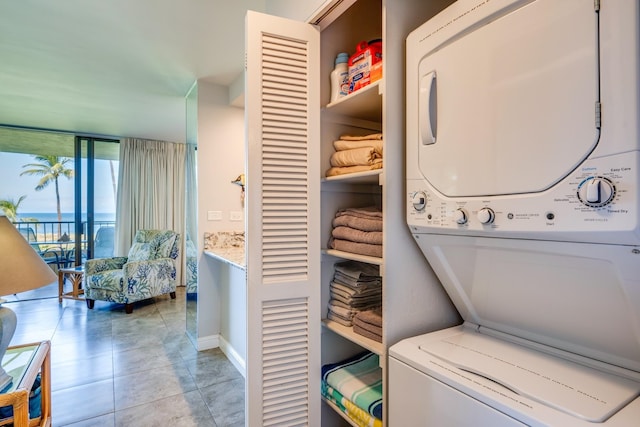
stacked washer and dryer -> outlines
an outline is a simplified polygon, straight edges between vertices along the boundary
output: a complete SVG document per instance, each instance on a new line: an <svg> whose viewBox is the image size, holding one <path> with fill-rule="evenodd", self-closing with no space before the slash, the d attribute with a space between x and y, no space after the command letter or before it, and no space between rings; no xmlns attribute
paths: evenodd
<svg viewBox="0 0 640 427"><path fill-rule="evenodd" d="M637 0L459 0L412 33L407 40L407 220L412 234L465 321L460 326L404 340L389 349L389 424L393 426L640 426L640 26L640 7Z"/></svg>

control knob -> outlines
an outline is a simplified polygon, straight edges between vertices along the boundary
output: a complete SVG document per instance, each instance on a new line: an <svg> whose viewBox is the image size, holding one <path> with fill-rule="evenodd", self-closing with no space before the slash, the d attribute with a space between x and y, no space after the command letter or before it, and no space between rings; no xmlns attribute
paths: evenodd
<svg viewBox="0 0 640 427"><path fill-rule="evenodd" d="M467 223L468 219L468 218L467 214L465 210L461 208L457 208L453 213L453 217L456 223L462 225Z"/></svg>
<svg viewBox="0 0 640 427"><path fill-rule="evenodd" d="M425 192L423 191L419 191L415 193L414 193L412 197L412 202L413 206L416 211L421 211L425 209L427 202L427 196Z"/></svg>
<svg viewBox="0 0 640 427"><path fill-rule="evenodd" d="M487 207L480 209L477 214L477 219L483 224L492 224L495 218L495 214L493 210L490 208Z"/></svg>
<svg viewBox="0 0 640 427"><path fill-rule="evenodd" d="M611 203L615 195L615 185L608 179L603 177L595 176L586 179L579 184L577 195L580 201L587 206L592 207L601 207Z"/></svg>

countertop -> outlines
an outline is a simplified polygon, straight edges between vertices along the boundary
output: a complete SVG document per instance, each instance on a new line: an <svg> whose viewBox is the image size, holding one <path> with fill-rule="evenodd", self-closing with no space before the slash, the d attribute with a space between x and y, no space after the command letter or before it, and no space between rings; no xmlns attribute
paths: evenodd
<svg viewBox="0 0 640 427"><path fill-rule="evenodd" d="M204 250L205 255L218 260L232 265L242 269L246 269L245 254L244 248L214 248L216 249Z"/></svg>
<svg viewBox="0 0 640 427"><path fill-rule="evenodd" d="M208 232L204 233L204 254L219 261L225 262L231 265L242 269L246 269L246 263L244 239L244 232L232 231L224 231L220 232Z"/></svg>

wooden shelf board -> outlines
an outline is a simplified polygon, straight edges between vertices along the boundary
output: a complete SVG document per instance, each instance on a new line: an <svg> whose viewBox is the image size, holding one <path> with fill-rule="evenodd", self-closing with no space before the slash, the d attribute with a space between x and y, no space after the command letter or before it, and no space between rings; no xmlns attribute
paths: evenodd
<svg viewBox="0 0 640 427"><path fill-rule="evenodd" d="M358 424L356 423L351 419L343 412L342 412L338 406L323 396L322 400L328 405L346 421L352 426L357 427L358 427Z"/></svg>
<svg viewBox="0 0 640 427"><path fill-rule="evenodd" d="M321 180L322 183L335 183L339 182L343 183L364 184L379 184L380 177L383 173L383 169L375 169L377 170L366 171L334 176L323 178Z"/></svg>
<svg viewBox="0 0 640 427"><path fill-rule="evenodd" d="M326 105L325 109L333 114L343 115L366 120L378 122L382 120L382 101L379 89L380 80L373 83L334 102Z"/></svg>
<svg viewBox="0 0 640 427"><path fill-rule="evenodd" d="M383 258L361 255L348 252L341 251L333 249L323 249L322 252L328 255L348 260L358 261L376 265L382 265L384 261L383 262Z"/></svg>

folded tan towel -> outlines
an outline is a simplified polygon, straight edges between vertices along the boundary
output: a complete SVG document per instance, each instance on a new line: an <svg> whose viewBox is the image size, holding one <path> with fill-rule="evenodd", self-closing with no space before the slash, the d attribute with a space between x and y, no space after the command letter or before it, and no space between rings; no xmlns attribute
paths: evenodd
<svg viewBox="0 0 640 427"><path fill-rule="evenodd" d="M345 326L352 326L352 320L343 318L340 316L334 313L329 309L328 311L327 318L341 324Z"/></svg>
<svg viewBox="0 0 640 427"><path fill-rule="evenodd" d="M355 141L359 140L376 139L382 140L384 134L380 133L375 133L373 134L366 135L362 136L346 135L341 135L340 138L342 140L348 140Z"/></svg>
<svg viewBox="0 0 640 427"><path fill-rule="evenodd" d="M361 288L366 289L381 286L382 282L381 278L369 280L364 281L351 278L342 274L336 271L333 278L333 282L339 283L354 289L358 289Z"/></svg>
<svg viewBox="0 0 640 427"><path fill-rule="evenodd" d="M343 275L355 280L357 282L362 282L377 281L381 280L380 271L380 266L361 262L349 260L340 262L334 264L335 275Z"/></svg>
<svg viewBox="0 0 640 427"><path fill-rule="evenodd" d="M376 257L381 258L382 256L382 245L378 245L354 242L346 240L338 239L331 237L329 244L330 248L350 253Z"/></svg>
<svg viewBox="0 0 640 427"><path fill-rule="evenodd" d="M367 328L366 324L380 328L382 327L382 312L379 308L377 309L358 312L357 315L359 322L364 323L360 326Z"/></svg>
<svg viewBox="0 0 640 427"><path fill-rule="evenodd" d="M381 161L370 165L347 166L343 167L332 167L326 171L326 176L328 177L348 174L353 173L382 169L383 167L382 159L377 159Z"/></svg>
<svg viewBox="0 0 640 427"><path fill-rule="evenodd" d="M350 320L360 311L348 305L337 304L333 299L329 301L328 309L333 313L338 315L344 319L348 319Z"/></svg>
<svg viewBox="0 0 640 427"><path fill-rule="evenodd" d="M329 308L346 318L346 312L341 312L340 310L354 311L350 314L354 315L361 311L372 310L382 306L382 293L367 295L352 296L345 292L337 288L332 284L331 286Z"/></svg>
<svg viewBox="0 0 640 427"><path fill-rule="evenodd" d="M380 139L366 139L364 140L351 141L349 140L338 140L333 142L334 149L337 151L356 149L360 148L369 147L373 148L381 157L383 153L383 141Z"/></svg>
<svg viewBox="0 0 640 427"><path fill-rule="evenodd" d="M352 321L354 326L358 325L357 326L365 330L380 336L382 335L382 327L380 327L368 324L369 323L362 322L362 320L357 318L357 315L361 313L356 313L356 315L352 317Z"/></svg>
<svg viewBox="0 0 640 427"><path fill-rule="evenodd" d="M363 328L359 325L354 322L356 321L352 321L353 328L353 332L365 337L381 343L382 341L382 331L380 328L380 334L375 333L370 331Z"/></svg>
<svg viewBox="0 0 640 427"><path fill-rule="evenodd" d="M382 332L382 311L380 307L370 310L360 311L355 314L352 319L353 327L355 332L364 336L366 336L379 342L381 342Z"/></svg>
<svg viewBox="0 0 640 427"><path fill-rule="evenodd" d="M366 207L353 208L349 208L343 209L338 211L335 216L348 215L359 216L357 217L377 219L376 218L382 219L383 213L378 207L374 206L368 206Z"/></svg>
<svg viewBox="0 0 640 427"><path fill-rule="evenodd" d="M333 281L330 284L330 291L342 294L347 298L361 297L380 296L382 293L381 282L374 285L363 287L358 287L356 288Z"/></svg>
<svg viewBox="0 0 640 427"><path fill-rule="evenodd" d="M375 163L379 163L381 160L381 155L372 147L361 147L363 148L349 149L350 150L337 151L332 154L330 161L331 166L336 167L345 167L361 165L371 165Z"/></svg>
<svg viewBox="0 0 640 427"><path fill-rule="evenodd" d="M346 306L350 307L354 309L363 310L368 310L380 306L382 303L382 296L380 295L373 297L346 298L341 294L337 292L332 292L331 295L332 300L343 303Z"/></svg>
<svg viewBox="0 0 640 427"><path fill-rule="evenodd" d="M354 242L364 243L371 244L382 245L382 231L375 231L369 232L356 229L348 227L341 226L335 227L332 231L332 236L339 239L348 240Z"/></svg>
<svg viewBox="0 0 640 427"><path fill-rule="evenodd" d="M348 227L363 231L374 232L382 232L383 227L383 223L382 218L365 218L361 216L352 215L344 214L335 217L332 221L333 227L339 227L341 226Z"/></svg>

